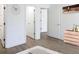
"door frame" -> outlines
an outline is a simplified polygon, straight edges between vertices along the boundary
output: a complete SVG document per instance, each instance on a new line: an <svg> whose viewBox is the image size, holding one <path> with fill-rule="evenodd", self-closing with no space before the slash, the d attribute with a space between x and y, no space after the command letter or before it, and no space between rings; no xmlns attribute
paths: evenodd
<svg viewBox="0 0 79 59"><path fill-rule="evenodd" d="M3 13L3 22L2 27L3 27L2 31L2 35L1 42L3 48L5 48L5 43L6 45L5 38L5 13L6 5L4 4L0 4L2 5Z"/></svg>

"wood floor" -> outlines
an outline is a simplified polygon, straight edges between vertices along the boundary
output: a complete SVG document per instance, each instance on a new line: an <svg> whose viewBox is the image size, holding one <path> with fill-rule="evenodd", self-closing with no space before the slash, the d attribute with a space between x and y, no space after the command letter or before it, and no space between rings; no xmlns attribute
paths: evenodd
<svg viewBox="0 0 79 59"><path fill-rule="evenodd" d="M75 46L70 44L64 43L62 40L50 37L47 36L46 33L42 33L41 35L41 39L39 40L35 40L28 38L27 39L26 43L22 45L17 46L12 48L7 49L3 48L1 44L0 45L0 54L15 54L16 53L24 50L35 46L37 45L45 47L50 49L53 50L66 54L78 54L79 52L79 46ZM0 43L1 43L1 42L0 41Z"/></svg>

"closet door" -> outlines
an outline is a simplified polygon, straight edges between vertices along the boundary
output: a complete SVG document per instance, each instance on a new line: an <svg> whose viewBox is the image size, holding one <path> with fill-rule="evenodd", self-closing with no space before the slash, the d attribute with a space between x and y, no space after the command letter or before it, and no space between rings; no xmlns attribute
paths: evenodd
<svg viewBox="0 0 79 59"><path fill-rule="evenodd" d="M58 8L57 5L52 5L48 10L48 36L50 36L56 38L60 38L60 21L59 16L60 18L59 14L59 10L56 9Z"/></svg>
<svg viewBox="0 0 79 59"><path fill-rule="evenodd" d="M61 39L60 35L61 35L60 29L61 30L62 29L61 26L61 21L60 14L61 16L60 12L60 8L59 10L60 5L55 5L55 6L54 10L52 14L53 14L52 21L52 27L55 39L56 38Z"/></svg>
<svg viewBox="0 0 79 59"><path fill-rule="evenodd" d="M52 23L51 25L53 32L52 30L53 34L53 37L58 38L60 38L60 22L59 18L55 18L56 19L52 19ZM56 13L55 17L58 15Z"/></svg>
<svg viewBox="0 0 79 59"><path fill-rule="evenodd" d="M5 45L4 40L4 5L0 4L0 36L1 42L4 48L4 43Z"/></svg>

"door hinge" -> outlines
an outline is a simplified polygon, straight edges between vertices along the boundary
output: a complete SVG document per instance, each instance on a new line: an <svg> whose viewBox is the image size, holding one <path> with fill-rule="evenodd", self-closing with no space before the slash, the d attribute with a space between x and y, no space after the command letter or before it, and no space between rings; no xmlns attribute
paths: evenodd
<svg viewBox="0 0 79 59"><path fill-rule="evenodd" d="M35 8L34 11L35 13Z"/></svg>
<svg viewBox="0 0 79 59"><path fill-rule="evenodd" d="M34 32L34 34L35 34L35 33Z"/></svg>
<svg viewBox="0 0 79 59"><path fill-rule="evenodd" d="M5 42L5 39L4 40Z"/></svg>
<svg viewBox="0 0 79 59"><path fill-rule="evenodd" d="M4 7L4 11L6 9L5 5Z"/></svg>
<svg viewBox="0 0 79 59"><path fill-rule="evenodd" d="M4 24L5 26L5 23Z"/></svg>

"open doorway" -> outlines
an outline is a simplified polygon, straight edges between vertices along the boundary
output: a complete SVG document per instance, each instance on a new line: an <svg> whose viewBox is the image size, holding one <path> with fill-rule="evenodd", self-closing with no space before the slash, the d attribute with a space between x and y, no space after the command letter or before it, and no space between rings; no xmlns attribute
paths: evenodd
<svg viewBox="0 0 79 59"><path fill-rule="evenodd" d="M41 14L40 27L40 32L41 40L44 36L45 38L47 34L47 8L41 8L40 10Z"/></svg>
<svg viewBox="0 0 79 59"><path fill-rule="evenodd" d="M26 26L27 30L26 31L27 35L27 39L30 38L31 39L35 39L35 7L31 6L27 6L29 7L26 7Z"/></svg>

